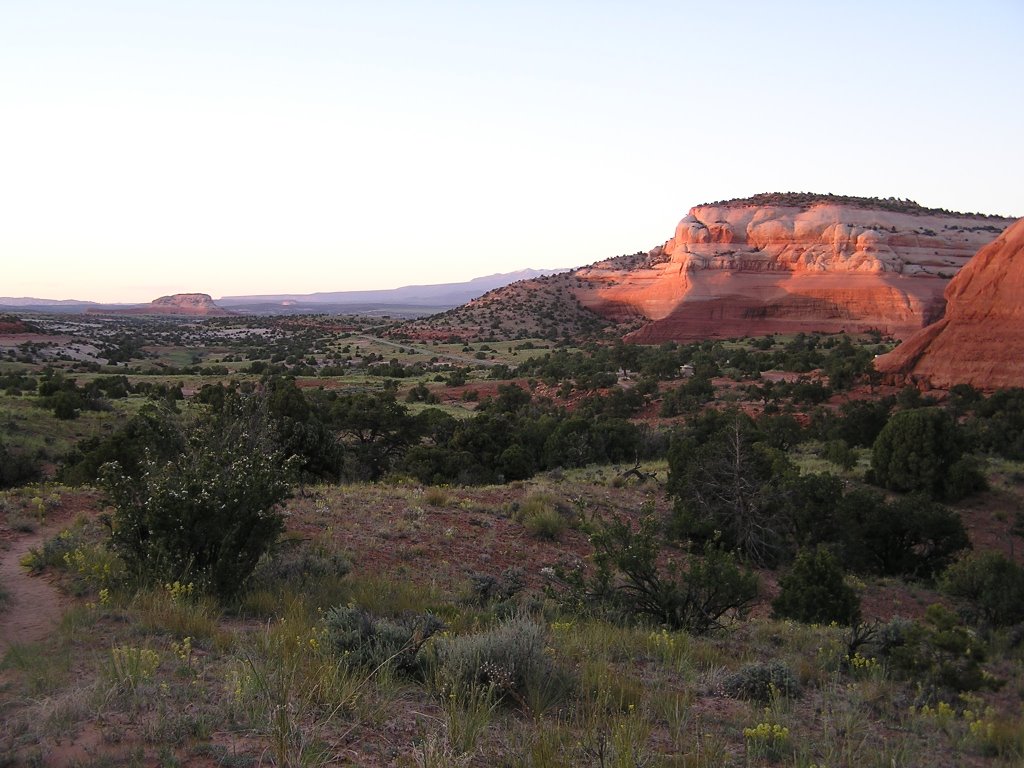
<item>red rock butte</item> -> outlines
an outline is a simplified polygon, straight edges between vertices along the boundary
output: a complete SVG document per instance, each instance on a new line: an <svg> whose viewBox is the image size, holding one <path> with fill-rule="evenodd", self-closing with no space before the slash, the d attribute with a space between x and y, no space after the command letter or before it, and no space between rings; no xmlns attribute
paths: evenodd
<svg viewBox="0 0 1024 768"><path fill-rule="evenodd" d="M639 268L612 259L576 271L574 293L582 305L607 318L619 321L645 319L650 321L626 338L631 342L654 343L802 331L857 332L876 329L903 339L943 315L943 292L949 281L979 248L991 242L1013 219L928 209L908 201L785 193L697 206L679 223L672 238L654 250Z"/></svg>
<svg viewBox="0 0 1024 768"><path fill-rule="evenodd" d="M977 254L949 284L945 292L946 312L940 320L910 337L892 352L876 359L876 368L894 383L912 383L941 388L965 383L984 390L1024 386L1024 218L1009 227L995 241L981 249Z"/></svg>
<svg viewBox="0 0 1024 768"><path fill-rule="evenodd" d="M236 313L218 306L209 295L200 293L187 293L161 297L146 305L113 310L88 310L92 313L132 315L162 315L208 317L230 316Z"/></svg>

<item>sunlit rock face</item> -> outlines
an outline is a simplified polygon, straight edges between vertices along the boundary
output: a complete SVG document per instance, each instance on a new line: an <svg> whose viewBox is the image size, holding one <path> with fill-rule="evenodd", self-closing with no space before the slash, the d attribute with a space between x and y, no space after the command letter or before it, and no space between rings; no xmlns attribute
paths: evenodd
<svg viewBox="0 0 1024 768"><path fill-rule="evenodd" d="M875 328L902 338L942 316L944 287L978 249L993 240L1011 219L924 209L911 202L780 194L694 207L677 226L673 237L654 251L640 268L622 269L614 259L577 271L576 295L585 306L607 317L622 320L640 317L651 321L627 338L642 343L800 331L855 332Z"/></svg>
<svg viewBox="0 0 1024 768"><path fill-rule="evenodd" d="M877 369L897 383L917 383L945 389L956 384L968 384L980 389L1024 386L1024 218L1009 227L993 242L981 249L949 284L945 291L946 311L940 320L913 335L892 352L875 360Z"/></svg>

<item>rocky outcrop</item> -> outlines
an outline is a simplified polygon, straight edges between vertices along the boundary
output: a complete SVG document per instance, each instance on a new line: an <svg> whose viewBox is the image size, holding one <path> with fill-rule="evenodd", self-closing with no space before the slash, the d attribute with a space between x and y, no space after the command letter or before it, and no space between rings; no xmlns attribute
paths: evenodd
<svg viewBox="0 0 1024 768"><path fill-rule="evenodd" d="M978 253L949 284L945 292L946 312L940 320L910 337L892 352L877 359L876 368L895 383L916 383L945 389L956 384L968 384L982 390L1024 385L1024 236L1024 219L1020 219Z"/></svg>
<svg viewBox="0 0 1024 768"><path fill-rule="evenodd" d="M149 304L121 309L89 310L90 313L129 315L163 315L204 317L227 316L237 314L216 305L210 295L199 293L188 293L160 297Z"/></svg>
<svg viewBox="0 0 1024 768"><path fill-rule="evenodd" d="M576 271L576 295L584 306L612 319L642 318L650 321L627 338L641 343L799 331L857 332L873 328L903 338L943 315L943 288L977 250L995 238L1011 219L931 210L903 201L783 194L697 206L679 223L673 237L650 254L644 263L626 268L616 258Z"/></svg>

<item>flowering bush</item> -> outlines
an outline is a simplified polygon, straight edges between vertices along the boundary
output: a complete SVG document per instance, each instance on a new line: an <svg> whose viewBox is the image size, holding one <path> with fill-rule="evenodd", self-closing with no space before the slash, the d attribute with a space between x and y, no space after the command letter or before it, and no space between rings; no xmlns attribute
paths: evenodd
<svg viewBox="0 0 1024 768"><path fill-rule="evenodd" d="M130 573L148 582L194 582L225 598L237 593L282 529L282 519L275 507L289 495L289 462L275 450L271 430L256 404L239 405L236 413L224 412L213 422L188 434L185 449L176 460L161 464L147 460L138 476L128 476L115 461L101 467L101 481L115 510L112 522L112 544Z"/></svg>

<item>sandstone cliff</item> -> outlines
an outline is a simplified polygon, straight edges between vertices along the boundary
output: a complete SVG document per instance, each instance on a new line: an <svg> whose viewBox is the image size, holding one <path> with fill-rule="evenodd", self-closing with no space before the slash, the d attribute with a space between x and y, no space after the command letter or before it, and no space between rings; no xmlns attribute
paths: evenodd
<svg viewBox="0 0 1024 768"><path fill-rule="evenodd" d="M897 382L925 383L943 389L956 384L969 384L981 390L1024 385L1024 232L1024 218L1011 225L997 240L982 249L950 283L945 292L947 307L943 318L912 336L892 352L876 360L876 369Z"/></svg>
<svg viewBox="0 0 1024 768"><path fill-rule="evenodd" d="M875 328L902 338L943 315L943 288L978 249L992 240L1012 220L1003 218L926 209L908 201L843 198L826 195L778 194L697 206L677 225L674 236L637 266L614 259L575 271L579 303L603 316L617 320L641 318L650 321L627 338L641 343L799 331L859 331Z"/></svg>

